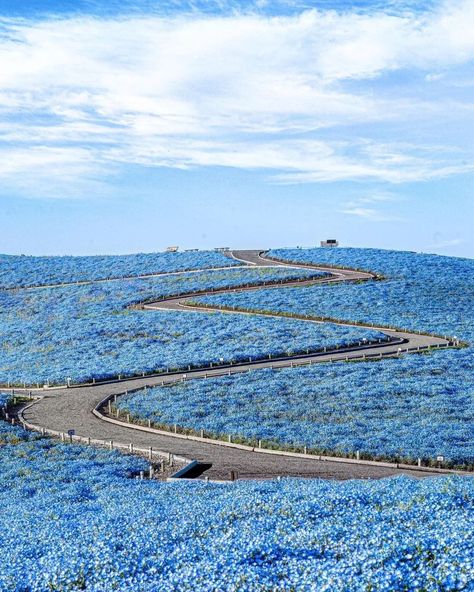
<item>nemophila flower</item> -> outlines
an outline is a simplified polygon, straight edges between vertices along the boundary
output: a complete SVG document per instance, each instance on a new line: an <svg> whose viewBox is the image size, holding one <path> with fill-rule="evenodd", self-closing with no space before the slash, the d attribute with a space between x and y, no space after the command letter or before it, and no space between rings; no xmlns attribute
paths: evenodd
<svg viewBox="0 0 474 592"><path fill-rule="evenodd" d="M474 429L474 355L471 347L465 349L437 352L374 363L337 364L277 371L265 370L245 375L195 381L169 388L133 394L119 401L119 406L140 418L148 418L159 424L176 424L217 435L230 434L254 440L260 439L287 445L309 446L322 451L346 454L358 450L362 453L401 458L435 457L440 454L447 460L459 463L472 463L474 459L472 434ZM470 260L390 251L350 249L295 249L270 252L276 257L301 263L340 265L377 271L387 277L387 281L356 284L277 289L204 297L198 301L253 310L266 310L333 317L383 325L393 325L451 335L469 341L473 339L474 263Z"/></svg>
<svg viewBox="0 0 474 592"><path fill-rule="evenodd" d="M134 392L117 400L117 408L128 411L136 418L150 419L156 424L176 424L218 436L230 434L256 440L309 447L346 454L355 450L372 455L401 456L407 458L434 458L441 453L449 460L460 463L470 463L474 458L472 434L474 427L474 402L466 393L474 389L474 364L469 375L459 374L457 362L460 351L446 351L433 356L419 356L365 363L322 365L273 371L266 369L244 374L199 380Z"/></svg>
<svg viewBox="0 0 474 592"><path fill-rule="evenodd" d="M384 275L386 281L373 281L356 284L342 283L305 287L265 290L235 294L218 295L206 297L203 301L213 303L254 309L324 316L385 326L392 325L412 330L451 335L469 341L472 331L474 287L474 260L406 252L350 248L346 249L278 249L269 252L272 256L299 263L337 265L370 270Z"/></svg>
<svg viewBox="0 0 474 592"><path fill-rule="evenodd" d="M146 468L146 462L112 452L59 444L0 422L0 591L39 592L55 590L120 591L192 590L365 591L419 590L424 592L470 590L474 576L474 479L455 477L418 480L401 477L378 481L281 480L277 482L238 482L231 485L138 481L129 477ZM208 423L212 429L239 429L238 434L262 434L282 442L321 442L341 450L379 450L415 456L420 449L430 455L435 450L454 460L472 459L472 349L374 363L340 364L274 372L270 370L148 392L149 398L123 400L138 406L136 412L157 413L160 421L180 418L186 401L186 425ZM231 270L191 278L189 274L161 280L138 280L60 289L2 294L0 373L10 366L22 381L63 380L65 375L85 379L95 370L102 376L170 365L170 361L209 362L212 357L255 355L272 347L301 347L301 343L321 344L321 339L347 336L310 323L215 314L142 313L126 309L130 303L200 286L231 285L236 277ZM454 334L468 341L472 333L472 262L409 254L330 251L328 262L376 270L390 276L397 292L392 299L385 292L372 292L376 283L344 287L344 296L337 296L340 287L332 287L325 303L317 288L299 301L289 298L291 306L324 305L330 316L342 315L346 303L357 319L392 324ZM51 376L41 374L49 361ZM225 403L226 424L219 418Z"/></svg>
<svg viewBox="0 0 474 592"><path fill-rule="evenodd" d="M313 271L279 268L249 268L235 270L211 271L145 279L124 280L86 285L34 290L0 291L0 334L2 341L0 352L0 382L25 383L46 382L64 384L69 377L74 383L120 375L133 375L168 368L200 366L221 360L236 360L317 347L324 343L339 343L349 338L362 339L363 329L343 331L297 321L210 313L147 311L129 310L132 304L176 294L208 289L298 277L313 277Z"/></svg>
<svg viewBox="0 0 474 592"><path fill-rule="evenodd" d="M83 281L185 271L196 269L207 269L219 267L231 267L240 265L240 262L213 251L161 253L138 254L118 256L45 256L41 257L25 256L0 255L0 288L11 288Z"/></svg>
<svg viewBox="0 0 474 592"><path fill-rule="evenodd" d="M468 589L472 567L472 541L474 480L453 477L417 481L405 477L372 482L354 481L340 484L326 481L287 480L268 482L246 482L223 485L196 483L163 484L130 480L125 475L144 468L143 461L109 452L52 443L2 423L0 433L16 435L18 443L0 448L0 470L19 474L0 495L3 511L0 517L0 589L16 591L77 590L107 591L112 590L251 590L411 590ZM453 503L459 496L470 500L469 508ZM85 488L90 495L76 494Z"/></svg>

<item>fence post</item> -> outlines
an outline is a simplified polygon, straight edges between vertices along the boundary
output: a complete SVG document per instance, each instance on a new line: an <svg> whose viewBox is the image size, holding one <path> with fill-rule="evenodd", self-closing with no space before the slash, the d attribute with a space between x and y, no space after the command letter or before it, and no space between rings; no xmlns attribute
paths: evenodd
<svg viewBox="0 0 474 592"><path fill-rule="evenodd" d="M152 448L150 445L148 452L148 456L149 460L152 460L153 450L152 452Z"/></svg>

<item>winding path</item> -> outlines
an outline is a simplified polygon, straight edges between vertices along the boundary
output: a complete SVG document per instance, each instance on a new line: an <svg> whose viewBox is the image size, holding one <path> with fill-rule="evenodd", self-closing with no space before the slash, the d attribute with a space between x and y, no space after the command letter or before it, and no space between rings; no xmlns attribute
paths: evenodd
<svg viewBox="0 0 474 592"><path fill-rule="evenodd" d="M270 478L278 476L294 476L342 479L357 478L379 478L404 472L420 477L432 474L421 470L404 468L384 463L345 462L340 459L326 460L300 455L271 454L252 449L235 447L204 441L200 438L188 439L155 430L128 425L124 422L106 421L97 414L96 409L107 398L122 394L127 390L176 382L182 377L182 373L172 373L76 387L48 389L43 396L21 412L20 417L30 428L65 433L73 429L76 437L88 438L145 449L151 448L173 455L211 465L203 474L211 479L228 479L231 471L235 471L240 478ZM387 335L392 341L319 353L188 371L187 379L249 371L255 369L272 367L276 368L313 363L394 355L398 355L401 347L407 352L432 347L446 347L453 344L443 338L375 327ZM284 286L332 282L366 280L373 278L373 274L360 271L311 266L312 269L329 272L331 277L293 282L284 282ZM232 256L246 264L264 266L309 267L270 260L264 257L260 251L233 251ZM187 295L146 304L142 308L182 310L188 306L184 303L191 297Z"/></svg>

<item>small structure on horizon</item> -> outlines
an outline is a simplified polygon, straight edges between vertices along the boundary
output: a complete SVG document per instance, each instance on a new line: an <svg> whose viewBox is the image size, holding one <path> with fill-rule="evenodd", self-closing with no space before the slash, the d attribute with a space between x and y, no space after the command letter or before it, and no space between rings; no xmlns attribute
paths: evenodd
<svg viewBox="0 0 474 592"><path fill-rule="evenodd" d="M226 252L230 251L230 247L218 247L214 249L214 251L219 252Z"/></svg>
<svg viewBox="0 0 474 592"><path fill-rule="evenodd" d="M166 248L166 252L168 252L173 253L178 251L179 247L177 246L170 246Z"/></svg>
<svg viewBox="0 0 474 592"><path fill-rule="evenodd" d="M328 239L320 242L320 246L323 247L336 247L340 244L339 243L336 239Z"/></svg>

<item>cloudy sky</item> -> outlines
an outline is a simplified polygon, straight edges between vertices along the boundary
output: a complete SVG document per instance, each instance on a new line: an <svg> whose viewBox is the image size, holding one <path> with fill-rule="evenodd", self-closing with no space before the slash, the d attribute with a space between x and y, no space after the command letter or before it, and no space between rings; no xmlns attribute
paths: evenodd
<svg viewBox="0 0 474 592"><path fill-rule="evenodd" d="M408 249L474 257L474 99L474 4L472 0L376 2L372 0L245 1L73 0L0 0L0 199L2 218L0 252L46 254L151 251L176 243L182 247L311 245L326 237L335 237L347 245Z"/></svg>

